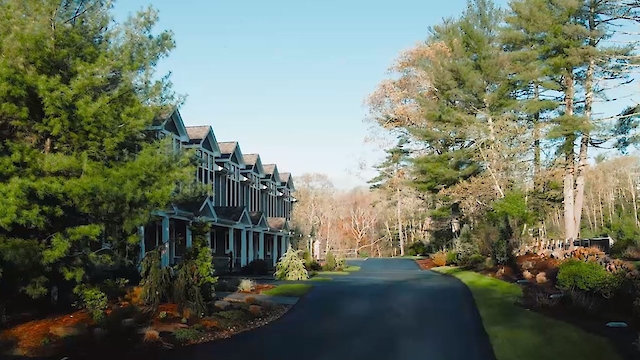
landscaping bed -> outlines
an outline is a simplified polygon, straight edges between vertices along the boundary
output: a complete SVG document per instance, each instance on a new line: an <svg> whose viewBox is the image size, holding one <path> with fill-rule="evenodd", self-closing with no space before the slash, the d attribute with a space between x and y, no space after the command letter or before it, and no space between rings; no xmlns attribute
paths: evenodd
<svg viewBox="0 0 640 360"><path fill-rule="evenodd" d="M249 297L244 302L220 301L210 304L207 316L198 317L187 309L181 312L175 304L162 304L154 313L149 308L129 305L121 307L117 305L108 311L104 321L96 324L85 310L49 318L34 320L14 326L0 332L0 349L2 354L32 357L65 356L74 357L116 357L148 352L222 339L264 325L282 316L291 306L258 301Z"/></svg>

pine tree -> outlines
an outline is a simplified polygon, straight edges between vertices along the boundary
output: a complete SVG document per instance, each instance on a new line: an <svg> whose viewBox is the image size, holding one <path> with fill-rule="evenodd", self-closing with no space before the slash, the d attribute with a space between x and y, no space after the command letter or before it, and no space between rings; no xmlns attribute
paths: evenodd
<svg viewBox="0 0 640 360"><path fill-rule="evenodd" d="M410 151L405 147L409 142L405 136L400 136L395 147L385 151L387 155L384 161L376 167L379 174L369 181L372 189L380 189L384 191L392 198L396 208L396 222L400 251L400 255L404 257L405 251L406 238L404 232L402 221L402 200L405 195L404 190L408 182L407 177L407 169L410 164Z"/></svg>
<svg viewBox="0 0 640 360"><path fill-rule="evenodd" d="M136 229L149 220L152 211L165 208L176 193L176 184L190 180L194 171L187 156L174 153L166 144L151 141L145 131L156 118L179 104L166 77L156 80L155 66L174 46L172 34L166 31L156 34L152 31L158 19L157 12L150 8L136 14L121 24L115 24L109 1L8 0L2 2L0 25L0 174L0 263L5 269L3 289L9 289L11 294L21 288L34 298L45 295L49 286L64 280L78 283L87 279L87 267L101 259L90 251L98 241L109 240L120 255L132 254L138 239Z"/></svg>

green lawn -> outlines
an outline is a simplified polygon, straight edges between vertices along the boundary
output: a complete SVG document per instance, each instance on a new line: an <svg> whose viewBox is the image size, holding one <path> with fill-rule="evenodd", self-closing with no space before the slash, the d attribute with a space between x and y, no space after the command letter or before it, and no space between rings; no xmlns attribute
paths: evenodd
<svg viewBox="0 0 640 360"><path fill-rule="evenodd" d="M353 272L358 271L362 268L359 266L348 266L343 269L344 272Z"/></svg>
<svg viewBox="0 0 640 360"><path fill-rule="evenodd" d="M320 271L315 274L320 275L331 276L340 275L349 275L350 273L351 272L343 271Z"/></svg>
<svg viewBox="0 0 640 360"><path fill-rule="evenodd" d="M262 294L266 295L277 296L282 296L299 297L303 295L309 291L313 286L309 284L282 284L275 287L275 288L263 291Z"/></svg>
<svg viewBox="0 0 640 360"><path fill-rule="evenodd" d="M465 271L455 268L443 267L432 269L438 272L453 275L465 283L471 290L498 360L504 360L579 359L584 360L595 359L620 359L613 346L608 340L588 333L569 324L549 318L515 305L514 301L522 296L521 288L515 284L509 283L469 271Z"/></svg>
<svg viewBox="0 0 640 360"><path fill-rule="evenodd" d="M316 276L308 279L308 281L321 281L319 282L326 281L332 281L332 278L328 277L322 277Z"/></svg>

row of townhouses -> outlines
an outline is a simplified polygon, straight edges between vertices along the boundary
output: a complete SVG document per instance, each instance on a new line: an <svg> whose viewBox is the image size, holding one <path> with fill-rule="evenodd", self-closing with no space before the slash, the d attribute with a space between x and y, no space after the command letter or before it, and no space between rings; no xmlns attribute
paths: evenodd
<svg viewBox="0 0 640 360"><path fill-rule="evenodd" d="M201 162L194 177L208 188L208 195L200 201L182 204L173 204L170 208L158 213L154 221L140 229L141 255L162 245L162 265L167 266L177 263L192 244L192 236L189 224L196 218L204 219L212 224L208 239L217 269L238 269L257 259L263 259L273 266L286 251L291 237L289 228L292 206L296 201L292 194L295 190L292 176L288 173L280 173L275 164L263 164L259 154L243 154L238 142L218 142L211 126L185 126L180 114L176 109L170 116L155 123L151 129L158 138L172 137L174 149L194 149Z"/></svg>

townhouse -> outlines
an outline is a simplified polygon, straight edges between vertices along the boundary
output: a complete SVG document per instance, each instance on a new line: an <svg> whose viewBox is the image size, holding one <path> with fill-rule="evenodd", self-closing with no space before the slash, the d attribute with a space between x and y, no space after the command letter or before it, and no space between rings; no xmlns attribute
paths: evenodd
<svg viewBox="0 0 640 360"><path fill-rule="evenodd" d="M254 260L261 259L273 267L286 250L291 240L289 225L292 207L296 200L293 194L295 190L292 176L288 173L279 173L276 164L264 165L258 154L243 154L239 142L218 142L211 126L185 126L178 110L157 123L150 129L156 138L171 138L174 149L193 149L200 161L195 177L207 189L205 197L188 203L172 204L169 209L157 212L154 220L140 229L140 256L162 245L162 265L167 266L178 263L193 241L189 225L195 218L203 219L212 225L208 238L217 271L237 270Z"/></svg>

